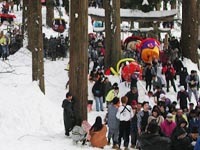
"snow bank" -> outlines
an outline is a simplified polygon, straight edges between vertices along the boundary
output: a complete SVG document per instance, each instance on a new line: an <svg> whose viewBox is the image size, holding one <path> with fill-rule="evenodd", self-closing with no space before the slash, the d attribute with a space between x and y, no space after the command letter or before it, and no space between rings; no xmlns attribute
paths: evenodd
<svg viewBox="0 0 200 150"><path fill-rule="evenodd" d="M17 136L34 132L38 131L47 132L54 132L59 129L63 129L62 118L62 112L60 108L56 108L53 103L46 98L40 90L36 82L33 82L26 86L16 86L18 87L6 86L7 87L0 86L0 91L6 91L2 93L1 92L0 99L1 99L0 104L0 130L1 132L0 137L3 137L7 135L15 135Z"/></svg>

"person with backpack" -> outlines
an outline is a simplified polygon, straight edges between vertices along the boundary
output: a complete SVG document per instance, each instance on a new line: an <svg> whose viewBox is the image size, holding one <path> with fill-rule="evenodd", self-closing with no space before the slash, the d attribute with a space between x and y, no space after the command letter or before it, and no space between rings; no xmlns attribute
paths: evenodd
<svg viewBox="0 0 200 150"><path fill-rule="evenodd" d="M96 111L104 111L103 106L103 96L104 92L103 85L104 87L103 83L102 78L98 78L96 75L96 80L94 86L92 88L92 93L93 93L96 105Z"/></svg>
<svg viewBox="0 0 200 150"><path fill-rule="evenodd" d="M121 143L121 138L125 139L124 140L124 145L125 149L123 150L128 150L129 141L130 129L130 124L131 120L133 117L133 111L130 105L127 105L128 99L126 96L123 96L121 99L122 106L119 107L117 112L116 116L119 120L120 121L119 130L119 142L118 140L119 147L120 149Z"/></svg>

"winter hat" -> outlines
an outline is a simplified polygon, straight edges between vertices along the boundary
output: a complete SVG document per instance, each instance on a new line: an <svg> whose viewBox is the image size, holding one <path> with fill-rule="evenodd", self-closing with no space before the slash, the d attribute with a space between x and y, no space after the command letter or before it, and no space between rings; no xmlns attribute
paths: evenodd
<svg viewBox="0 0 200 150"><path fill-rule="evenodd" d="M118 97L114 97L112 101L112 102L114 105L118 103L119 102L119 98Z"/></svg>
<svg viewBox="0 0 200 150"><path fill-rule="evenodd" d="M166 117L169 118L173 117L172 113L168 113Z"/></svg>
<svg viewBox="0 0 200 150"><path fill-rule="evenodd" d="M181 86L179 87L181 91L184 91L185 90L184 86Z"/></svg>
<svg viewBox="0 0 200 150"><path fill-rule="evenodd" d="M161 93L163 94L160 94L160 99L165 98L165 94Z"/></svg>

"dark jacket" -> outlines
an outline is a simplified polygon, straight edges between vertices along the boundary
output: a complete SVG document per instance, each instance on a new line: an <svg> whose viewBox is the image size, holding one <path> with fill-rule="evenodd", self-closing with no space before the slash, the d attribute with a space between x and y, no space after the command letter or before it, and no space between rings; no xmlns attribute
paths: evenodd
<svg viewBox="0 0 200 150"><path fill-rule="evenodd" d="M127 92L125 96L129 97L128 98L127 106L128 105L132 106L131 105L133 100L136 100L138 103L138 95L139 97L138 92L134 93L132 91L128 91L130 92Z"/></svg>
<svg viewBox="0 0 200 150"><path fill-rule="evenodd" d="M74 102L74 100L71 101L73 102L71 102L66 99L64 99L62 104L64 121L65 129L69 131L71 131L73 129L75 122L75 116L73 108Z"/></svg>
<svg viewBox="0 0 200 150"><path fill-rule="evenodd" d="M92 92L94 96L98 97L102 97L104 94L104 86L102 82L100 81L102 80L97 80L99 81L96 81L92 89Z"/></svg>
<svg viewBox="0 0 200 150"><path fill-rule="evenodd" d="M177 74L181 74L180 73L184 66L183 65L182 61L177 58L176 58L173 63L173 66L176 71Z"/></svg>
<svg viewBox="0 0 200 150"><path fill-rule="evenodd" d="M192 139L189 135L188 137L187 133L184 128L178 127L176 127L173 132L171 137L172 143L172 148L170 149L175 150L189 150L190 145L191 146ZM180 139L178 137L183 134L186 134L186 136L184 138Z"/></svg>
<svg viewBox="0 0 200 150"><path fill-rule="evenodd" d="M180 73L180 85L183 85L185 88L186 91L187 89L186 77L188 76L187 68L185 66L182 71Z"/></svg>
<svg viewBox="0 0 200 150"><path fill-rule="evenodd" d="M180 91L179 91L177 95L177 100L180 101L180 108L182 109L187 108L187 103L188 105L187 100L188 98L189 100L189 95L187 91L182 91L184 92Z"/></svg>
<svg viewBox="0 0 200 150"><path fill-rule="evenodd" d="M139 138L140 146L141 146L141 150L170 150L171 142L171 140L167 137L163 137L161 136L157 133L152 134L148 133L146 133L142 134Z"/></svg>

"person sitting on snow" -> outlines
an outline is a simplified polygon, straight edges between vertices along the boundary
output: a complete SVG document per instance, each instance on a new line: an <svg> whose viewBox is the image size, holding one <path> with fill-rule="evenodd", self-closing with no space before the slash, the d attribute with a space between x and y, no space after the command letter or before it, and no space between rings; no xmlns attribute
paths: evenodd
<svg viewBox="0 0 200 150"><path fill-rule="evenodd" d="M86 137L87 133L81 125L82 124L82 120L80 118L76 120L76 125L73 127L72 132L72 137L71 135L74 144L76 144L80 141L84 142L81 144L84 145L86 140Z"/></svg>

